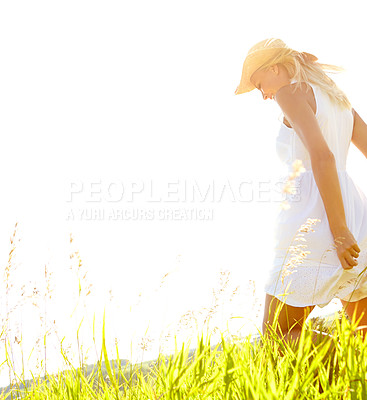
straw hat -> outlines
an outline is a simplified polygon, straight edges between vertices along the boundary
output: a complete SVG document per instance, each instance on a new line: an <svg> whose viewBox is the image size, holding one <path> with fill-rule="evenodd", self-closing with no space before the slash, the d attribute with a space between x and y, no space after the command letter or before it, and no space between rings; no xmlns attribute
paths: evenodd
<svg viewBox="0 0 367 400"><path fill-rule="evenodd" d="M289 47L280 39L270 38L271 39L266 39L254 45L249 51L244 62L242 72L240 83L237 87L235 93L237 95L251 91L256 88L251 82L250 79L253 73L259 69L267 61L282 52L284 55L288 55L296 51ZM305 59L312 61L318 60L318 58L312 54L305 52L298 53Z"/></svg>

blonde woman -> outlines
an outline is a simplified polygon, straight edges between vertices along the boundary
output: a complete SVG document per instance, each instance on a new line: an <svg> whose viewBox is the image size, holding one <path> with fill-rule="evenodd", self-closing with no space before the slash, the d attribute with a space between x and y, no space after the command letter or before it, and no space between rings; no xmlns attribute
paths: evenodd
<svg viewBox="0 0 367 400"><path fill-rule="evenodd" d="M288 165L290 174L297 163L301 163L303 167L294 180L299 186L299 197L294 201L290 201L288 209L282 209L278 214L274 231L275 244L273 264L269 270L267 282L264 287L266 293L263 324L263 334L267 333L276 316L277 333L286 340L298 338L305 321L315 306L324 307L334 298L339 298L350 320L360 320L358 326L364 337L367 330L367 273L363 272L367 265L367 198L346 171L346 162L350 141L367 157L367 125L352 107L346 95L325 72L344 70L336 66L317 62L318 58L310 53L297 51L287 46L282 40L271 38L255 44L249 51L244 62L241 80L234 94L247 93L257 88L265 99L275 100L281 109L283 117L276 141L277 155ZM275 311L281 303L280 313L275 315Z"/></svg>

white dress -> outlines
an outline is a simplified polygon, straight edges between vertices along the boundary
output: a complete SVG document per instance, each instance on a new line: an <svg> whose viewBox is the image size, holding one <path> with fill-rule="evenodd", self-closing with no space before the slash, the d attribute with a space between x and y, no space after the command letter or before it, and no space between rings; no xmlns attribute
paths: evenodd
<svg viewBox="0 0 367 400"><path fill-rule="evenodd" d="M270 268L264 288L265 292L274 296L289 305L298 307L312 305L325 306L335 297L348 301L357 301L367 296L367 263L367 198L360 188L356 185L346 171L347 156L353 129L353 115L351 110L339 108L318 85L311 84L316 102L316 117L324 137L335 158L348 228L354 236L361 251L357 259L358 265L348 270L343 269L334 246L334 239L331 232L323 202L312 171L309 153L294 129L288 127L282 122L276 141L276 151L281 160L288 165L288 171L293 172L293 163L296 159L301 160L305 169L293 182L295 192L285 195L290 208L281 210L277 216L274 232L274 253L273 264ZM315 220L311 230L300 232L298 231L309 218Z"/></svg>

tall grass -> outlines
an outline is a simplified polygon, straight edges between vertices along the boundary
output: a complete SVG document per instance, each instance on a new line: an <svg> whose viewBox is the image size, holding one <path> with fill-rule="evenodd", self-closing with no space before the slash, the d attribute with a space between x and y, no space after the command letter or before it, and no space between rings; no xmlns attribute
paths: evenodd
<svg viewBox="0 0 367 400"><path fill-rule="evenodd" d="M105 341L106 325L102 326L103 336L100 358L92 370L73 367L55 374L42 377L34 377L33 381L28 383L18 376L18 384L0 398L51 399L275 399L365 399L367 395L366 372L367 358L366 341L362 341L361 336L352 334L353 328L344 315L340 320L335 318L335 331L315 345L311 338L311 323L304 325L298 345L283 343L276 335L271 340L265 337L259 342L250 342L251 337L237 341L227 341L223 335L221 341L213 346L210 342L210 335L197 336L196 350L190 354L189 350L190 342L175 350L174 355L160 355L156 361L139 365L123 364L109 359ZM119 360L118 346L115 350L115 359ZM284 357L278 356L280 347L284 352ZM68 359L64 353L66 364Z"/></svg>

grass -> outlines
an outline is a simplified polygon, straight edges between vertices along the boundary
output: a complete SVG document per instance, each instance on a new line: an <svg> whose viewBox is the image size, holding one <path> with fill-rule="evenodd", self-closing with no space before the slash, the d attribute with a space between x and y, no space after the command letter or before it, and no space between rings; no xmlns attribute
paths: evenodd
<svg viewBox="0 0 367 400"><path fill-rule="evenodd" d="M352 324L342 313L340 318L335 317L327 339L320 337L320 343L316 346L311 339L312 322L304 325L299 343L284 344L278 337L262 337L260 342L252 341L250 336L243 340L227 341L222 335L222 340L213 347L210 342L210 335L201 334L197 339L196 349L190 354L188 342L169 356L161 355L157 360L139 365L124 364L109 360L105 343L105 326L103 326L103 337L100 361L90 370L71 366L68 370L41 378L35 376L32 382L24 382L20 377L8 393L0 398L49 399L221 399L365 399L367 395L366 371L367 361L367 341L362 341L361 335L353 334ZM284 357L279 356L279 349L284 350ZM116 347L116 359L119 360L118 347Z"/></svg>

